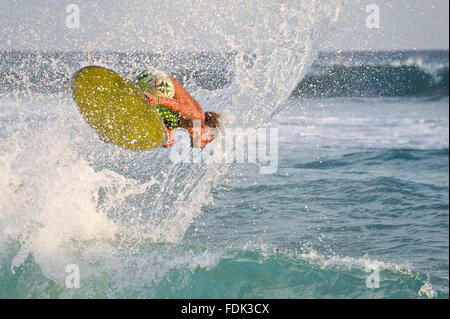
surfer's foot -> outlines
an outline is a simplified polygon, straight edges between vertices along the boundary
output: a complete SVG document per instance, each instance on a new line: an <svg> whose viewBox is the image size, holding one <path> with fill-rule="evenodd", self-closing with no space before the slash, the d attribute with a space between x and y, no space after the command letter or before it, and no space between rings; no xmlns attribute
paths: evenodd
<svg viewBox="0 0 450 319"><path fill-rule="evenodd" d="M99 135L99 139L105 143L109 143L109 139L108 138L105 134L106 133L100 133Z"/></svg>

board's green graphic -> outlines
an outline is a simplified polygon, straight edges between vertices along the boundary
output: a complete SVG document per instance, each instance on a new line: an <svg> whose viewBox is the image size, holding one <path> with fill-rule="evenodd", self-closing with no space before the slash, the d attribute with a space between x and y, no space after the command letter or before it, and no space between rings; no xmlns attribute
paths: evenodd
<svg viewBox="0 0 450 319"><path fill-rule="evenodd" d="M124 79L118 74L105 68L97 66L89 66L80 70L73 76L71 86L74 99L82 115L97 132L106 136L110 142L122 147L132 150L147 150L162 146L166 140L166 134L163 122L154 107L148 103L142 91L132 83Z"/></svg>

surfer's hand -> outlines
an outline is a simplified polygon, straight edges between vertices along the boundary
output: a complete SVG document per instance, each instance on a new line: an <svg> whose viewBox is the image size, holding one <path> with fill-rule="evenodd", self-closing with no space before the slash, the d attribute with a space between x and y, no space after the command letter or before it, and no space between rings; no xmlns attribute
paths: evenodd
<svg viewBox="0 0 450 319"><path fill-rule="evenodd" d="M202 126L204 127L198 128L199 127L193 128L189 128L188 130L191 137L192 142L192 146L196 148L203 148L209 143L213 141L217 135L218 128L213 128L206 125Z"/></svg>
<svg viewBox="0 0 450 319"><path fill-rule="evenodd" d="M147 99L147 101L151 104L155 106L158 104L158 99L156 97L149 93L145 93L145 95Z"/></svg>
<svg viewBox="0 0 450 319"><path fill-rule="evenodd" d="M175 130L170 130L166 128L167 136L168 137L167 142L162 146L167 148L169 147L172 147L173 144L175 139Z"/></svg>
<svg viewBox="0 0 450 319"><path fill-rule="evenodd" d="M202 127L202 140L201 138L202 146L200 147L204 148L206 145L214 140L218 134L218 128L216 127L211 127L206 125Z"/></svg>

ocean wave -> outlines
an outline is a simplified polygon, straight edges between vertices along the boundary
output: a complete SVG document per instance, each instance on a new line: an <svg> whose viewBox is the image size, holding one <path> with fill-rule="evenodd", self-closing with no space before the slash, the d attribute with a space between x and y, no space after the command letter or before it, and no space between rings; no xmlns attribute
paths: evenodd
<svg viewBox="0 0 450 319"><path fill-rule="evenodd" d="M331 169L349 166L359 165L360 166L385 165L405 165L406 162L425 160L433 157L442 158L444 168L446 164L445 159L448 158L449 152L449 148L443 148L441 149L431 150L409 149L389 149L373 150L348 154L344 154L341 158L331 159L321 159L299 164L292 165L294 168L307 169Z"/></svg>
<svg viewBox="0 0 450 319"><path fill-rule="evenodd" d="M421 67L415 65L411 66L409 65L393 66L389 65L377 66L370 65L352 66L335 65L328 67L320 72L307 74L294 91L292 96L309 97L375 97L379 96L396 97L423 96L448 96L449 92L449 65L439 68L436 72L432 73Z"/></svg>

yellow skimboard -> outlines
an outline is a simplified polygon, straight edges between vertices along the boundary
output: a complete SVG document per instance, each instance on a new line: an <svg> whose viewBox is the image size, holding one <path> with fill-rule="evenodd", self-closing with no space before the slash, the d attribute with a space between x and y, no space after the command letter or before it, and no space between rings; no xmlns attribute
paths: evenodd
<svg viewBox="0 0 450 319"><path fill-rule="evenodd" d="M143 93L138 87L115 72L99 66L89 66L81 69L74 74L71 81L71 87L73 94L73 98L76 103L81 114L98 133L104 136L113 144L131 150L150 150L162 146L166 141L167 137L164 125L156 109L146 99Z"/></svg>

